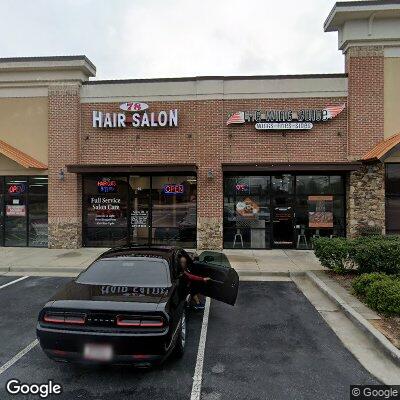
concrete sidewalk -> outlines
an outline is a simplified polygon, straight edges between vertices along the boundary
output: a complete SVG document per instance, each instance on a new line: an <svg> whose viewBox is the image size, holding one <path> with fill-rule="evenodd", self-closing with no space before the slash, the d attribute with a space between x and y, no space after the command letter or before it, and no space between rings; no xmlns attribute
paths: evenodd
<svg viewBox="0 0 400 400"><path fill-rule="evenodd" d="M0 273L29 274L40 274L49 273L59 275L68 274L75 275L85 268L99 255L107 249L101 248L59 249L35 248L15 248L8 247L4 248L0 248ZM232 266L242 275L268 275L289 276L290 273L300 273L309 270L321 270L323 269L312 251L292 250L224 250Z"/></svg>
<svg viewBox="0 0 400 400"><path fill-rule="evenodd" d="M318 260L315 256L313 251L309 250L231 250L225 249L224 252L227 256L232 267L242 274L257 274L264 275L268 274L273 275L288 275L294 273L301 273L310 270L322 270L324 269Z"/></svg>

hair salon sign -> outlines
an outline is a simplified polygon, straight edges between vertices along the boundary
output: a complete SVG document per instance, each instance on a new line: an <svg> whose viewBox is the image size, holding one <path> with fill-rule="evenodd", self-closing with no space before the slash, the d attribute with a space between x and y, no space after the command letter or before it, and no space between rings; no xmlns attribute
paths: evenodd
<svg viewBox="0 0 400 400"><path fill-rule="evenodd" d="M254 111L241 111L230 114L227 121L227 125L238 124L243 124L247 122L254 123L257 130L307 130L312 129L315 123L326 122L334 118L342 112L345 108L345 104L341 104L343 105L331 106L321 109L282 110L268 110L262 111L258 110Z"/></svg>
<svg viewBox="0 0 400 400"><path fill-rule="evenodd" d="M120 104L120 109L125 112L105 112L93 110L92 114L92 124L93 128L125 128L130 126L136 128L143 128L150 127L154 128L161 127L178 127L178 109L163 110L156 112L148 112L149 107L148 104L140 102L128 102Z"/></svg>

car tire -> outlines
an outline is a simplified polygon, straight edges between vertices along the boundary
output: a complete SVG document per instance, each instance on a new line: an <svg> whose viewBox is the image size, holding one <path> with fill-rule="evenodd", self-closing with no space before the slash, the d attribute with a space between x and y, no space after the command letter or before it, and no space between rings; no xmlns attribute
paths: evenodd
<svg viewBox="0 0 400 400"><path fill-rule="evenodd" d="M186 342L186 313L184 310L182 316L180 323L180 326L177 333L177 337L175 346L174 350L174 354L177 358L181 358L184 355Z"/></svg>

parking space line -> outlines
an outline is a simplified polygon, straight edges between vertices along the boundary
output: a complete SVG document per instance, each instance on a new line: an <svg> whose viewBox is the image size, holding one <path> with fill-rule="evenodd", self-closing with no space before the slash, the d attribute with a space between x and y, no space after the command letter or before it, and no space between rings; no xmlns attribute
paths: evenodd
<svg viewBox="0 0 400 400"><path fill-rule="evenodd" d="M0 289L2 289L13 284L23 280L29 277L30 276L23 276L19 278L13 281L12 281L0 286Z"/></svg>
<svg viewBox="0 0 400 400"><path fill-rule="evenodd" d="M26 354L31 350L39 343L38 339L35 339L34 341L27 346L17 354L11 359L2 366L0 368L0 375L4 372L10 367L14 364Z"/></svg>
<svg viewBox="0 0 400 400"><path fill-rule="evenodd" d="M206 338L207 334L210 306L211 300L207 297L204 311L201 332L200 336L198 349L196 362L195 371L193 378L193 382L191 394L191 400L200 400L203 370L204 359Z"/></svg>

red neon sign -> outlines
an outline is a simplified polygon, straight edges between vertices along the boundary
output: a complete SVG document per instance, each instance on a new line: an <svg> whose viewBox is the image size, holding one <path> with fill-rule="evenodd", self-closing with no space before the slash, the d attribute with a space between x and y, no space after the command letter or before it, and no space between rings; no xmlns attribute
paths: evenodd
<svg viewBox="0 0 400 400"><path fill-rule="evenodd" d="M166 195L170 195L183 194L184 192L184 185L182 184L167 184L163 186L163 193Z"/></svg>
<svg viewBox="0 0 400 400"><path fill-rule="evenodd" d="M25 192L25 185L17 184L13 184L8 187L8 193L11 194L21 194Z"/></svg>
<svg viewBox="0 0 400 400"><path fill-rule="evenodd" d="M236 184L235 189L236 187L236 191L241 192L248 192L249 190L249 186L246 184Z"/></svg>

